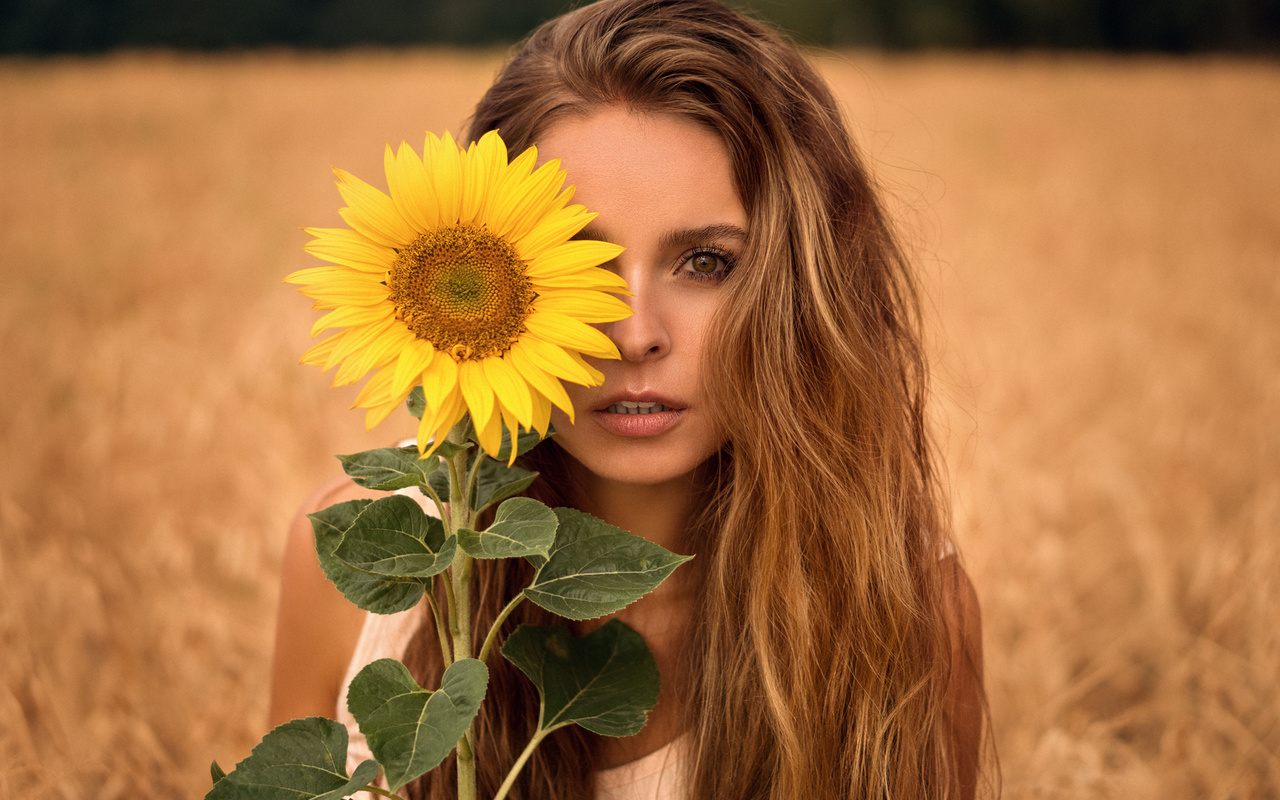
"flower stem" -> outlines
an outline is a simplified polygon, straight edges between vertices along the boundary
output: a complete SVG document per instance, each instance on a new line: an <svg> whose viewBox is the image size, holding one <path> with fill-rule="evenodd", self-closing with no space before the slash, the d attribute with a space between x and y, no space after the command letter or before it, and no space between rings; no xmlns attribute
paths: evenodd
<svg viewBox="0 0 1280 800"><path fill-rule="evenodd" d="M433 578L431 585L426 587L426 596L429 601L440 646L444 669L448 669L453 661L448 631L446 628L441 609L435 595L435 582ZM447 586L448 580L447 576L445 580Z"/></svg>
<svg viewBox="0 0 1280 800"><path fill-rule="evenodd" d="M502 785L492 800L503 800L510 790L523 767L542 740L547 732L541 730L535 734L508 773Z"/></svg>
<svg viewBox="0 0 1280 800"><path fill-rule="evenodd" d="M475 757L471 741L470 740L471 732L469 728L467 734L460 738L457 744L457 760L458 794L460 799L474 800L476 796L476 780Z"/></svg>
<svg viewBox="0 0 1280 800"><path fill-rule="evenodd" d="M472 559L459 547L452 565L448 571L448 579L451 583L451 592L449 614L453 648L453 658L455 662L472 656L470 595L469 588ZM467 474L467 450L461 448L449 459L450 485L449 534L455 535L460 528L470 528L473 524L470 499L464 492L463 479ZM473 728L469 726L463 737L459 739L457 747L457 780L459 800L476 800L476 784ZM466 443L467 418L465 417L449 432L448 441L459 446Z"/></svg>
<svg viewBox="0 0 1280 800"><path fill-rule="evenodd" d="M428 484L421 484L420 489L435 505L440 519L447 527L449 524L449 518L447 506L437 495L435 491Z"/></svg>
<svg viewBox="0 0 1280 800"><path fill-rule="evenodd" d="M526 598L522 591L514 597L500 613L495 620L490 629L482 646L478 657L480 661L485 662L490 650L494 643L501 626L506 619L519 604Z"/></svg>
<svg viewBox="0 0 1280 800"><path fill-rule="evenodd" d="M472 498L476 497L475 488L478 476L485 455L478 453L475 462L467 475L465 496L469 505Z"/></svg>

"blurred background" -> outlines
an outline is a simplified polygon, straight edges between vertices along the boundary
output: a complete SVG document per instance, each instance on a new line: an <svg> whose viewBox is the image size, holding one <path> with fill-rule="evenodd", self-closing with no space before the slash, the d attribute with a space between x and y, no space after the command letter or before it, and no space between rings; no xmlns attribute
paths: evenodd
<svg viewBox="0 0 1280 800"><path fill-rule="evenodd" d="M753 8L796 34L832 85L913 253L926 289L936 422L959 541L983 605L988 690L1006 798L1280 798L1280 421L1280 71L1277 3L1257 0L1085 2L1026 0L760 0ZM312 263L300 227L341 225L331 164L380 185L383 142L421 144L423 131L458 131L513 42L561 3L258 0L251 2L9 0L0 9L0 581L0 798L200 797L209 785L208 762L234 765L263 734L283 534L304 496L339 469L332 455L385 445L413 429L405 414L366 434L350 387L334 391L318 370L297 366L316 312L280 278Z"/></svg>
<svg viewBox="0 0 1280 800"><path fill-rule="evenodd" d="M73 53L102 52L122 47L171 47L202 50L271 46L320 47L439 44L486 45L517 40L537 24L577 4L564 0L223 0L9 0L0 10L0 53ZM1272 0L873 0L739 0L733 3L775 23L807 45L904 49L933 48L1051 48L1188 53L1211 51L1275 52L1280 43L1280 4Z"/></svg>

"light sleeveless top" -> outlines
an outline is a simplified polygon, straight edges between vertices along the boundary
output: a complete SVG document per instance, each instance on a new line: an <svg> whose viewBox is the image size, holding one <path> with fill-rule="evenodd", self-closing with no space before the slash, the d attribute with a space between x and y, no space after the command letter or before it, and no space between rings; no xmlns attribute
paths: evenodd
<svg viewBox="0 0 1280 800"><path fill-rule="evenodd" d="M349 734L347 762L348 773L365 760L373 758L366 741L346 707L347 687L358 672L370 662L384 658L402 658L409 643L427 612L425 603L410 610L392 615L368 614L352 657L340 694L335 719L345 725ZM681 765L685 741L683 737L638 760L596 774L597 791L595 800L678 800L682 795ZM358 800L378 800L372 793L363 792L357 795Z"/></svg>

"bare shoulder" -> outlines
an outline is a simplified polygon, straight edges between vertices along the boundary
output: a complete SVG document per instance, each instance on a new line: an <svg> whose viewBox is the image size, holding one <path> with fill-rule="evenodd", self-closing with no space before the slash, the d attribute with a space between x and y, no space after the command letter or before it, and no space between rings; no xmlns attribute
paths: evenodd
<svg viewBox="0 0 1280 800"><path fill-rule="evenodd" d="M273 726L298 717L317 715L332 716L347 667L364 622L365 614L345 599L323 573L315 549L314 536L308 515L335 504L355 499L375 499L386 494L363 489L342 475L320 485L301 505L290 526L283 560L273 668L270 718Z"/></svg>
<svg viewBox="0 0 1280 800"><path fill-rule="evenodd" d="M972 798L976 791L979 751L985 714L985 696L983 685L982 627L978 596L973 584L957 557L952 555L942 559L942 568L945 611L951 646L951 669L947 688L946 715L953 741L958 795L962 798Z"/></svg>
<svg viewBox="0 0 1280 800"><path fill-rule="evenodd" d="M972 582L956 555L949 555L941 561L946 616L950 632L953 652L958 650L981 656L981 615L978 595Z"/></svg>

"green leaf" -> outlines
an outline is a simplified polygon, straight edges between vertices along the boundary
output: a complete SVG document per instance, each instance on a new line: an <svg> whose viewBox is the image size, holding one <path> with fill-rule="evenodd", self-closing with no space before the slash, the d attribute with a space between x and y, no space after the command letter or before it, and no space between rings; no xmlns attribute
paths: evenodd
<svg viewBox="0 0 1280 800"><path fill-rule="evenodd" d="M416 447L395 448L384 448L337 456L347 474L359 485L366 488L383 491L392 491L426 483L428 475L436 468L438 460L433 457L425 460L419 459Z"/></svg>
<svg viewBox="0 0 1280 800"><path fill-rule="evenodd" d="M538 729L548 731L570 724L577 724L598 734L618 737L634 735L642 729L658 697L661 683L655 661L642 636L615 618L583 638L574 638L567 628L521 625L507 639L502 649L503 656L521 670L537 687L543 699Z"/></svg>
<svg viewBox="0 0 1280 800"><path fill-rule="evenodd" d="M692 557L675 554L647 540L610 525L588 514L570 508L556 508L555 513L559 521L556 539L545 560L531 559L539 569L525 595L536 604L561 616L576 620L590 619L619 610L657 587L678 566Z"/></svg>
<svg viewBox="0 0 1280 800"><path fill-rule="evenodd" d="M501 503L496 513L494 523L482 532L466 529L458 530L458 545L467 553L476 558L499 558L544 556L554 541L558 520L553 510L538 501L528 498L513 498Z"/></svg>
<svg viewBox="0 0 1280 800"><path fill-rule="evenodd" d="M520 456L530 451L544 440L541 434L535 431L517 432L516 443L516 455ZM502 427L502 437L499 452L495 458L504 464L510 459L511 449L511 433L504 423ZM554 429L549 426L548 438L555 434Z"/></svg>
<svg viewBox="0 0 1280 800"><path fill-rule="evenodd" d="M390 789L394 791L437 766L453 749L480 707L488 682L488 668L477 659L462 659L452 664L444 673L440 689L432 693L419 687L403 664L392 659L383 659L367 665L352 681L348 693L348 708L366 737L371 750L384 769Z"/></svg>
<svg viewBox="0 0 1280 800"><path fill-rule="evenodd" d="M436 468L428 477L428 484L442 502L447 504L450 500L450 483L448 463L442 459Z"/></svg>
<svg viewBox="0 0 1280 800"><path fill-rule="evenodd" d="M413 607L423 597L423 588L418 584L389 581L355 569L334 555L344 536L357 517L373 501L360 499L337 504L309 515L315 537L317 553L323 570L329 579L348 600L363 610L381 614L393 614Z"/></svg>
<svg viewBox="0 0 1280 800"><path fill-rule="evenodd" d="M378 764L370 759L361 763L349 778L346 773L348 734L344 725L318 716L285 723L269 733L233 771L218 781L206 796L207 800L340 800L353 794L372 782L378 774Z"/></svg>
<svg viewBox="0 0 1280 800"><path fill-rule="evenodd" d="M459 452L470 449L471 445L467 443L461 444L456 444L446 440L441 442L437 447L433 454L448 459Z"/></svg>
<svg viewBox="0 0 1280 800"><path fill-rule="evenodd" d="M376 500L363 509L348 528L333 555L356 570L391 580L425 579L440 573L453 562L456 540L446 537L443 523L427 515L416 501L403 495L394 495Z"/></svg>
<svg viewBox="0 0 1280 800"><path fill-rule="evenodd" d="M480 511L491 505L521 492L534 481L539 474L517 467L509 467L504 463L484 456L477 479L475 508Z"/></svg>
<svg viewBox="0 0 1280 800"><path fill-rule="evenodd" d="M213 783L215 784L227 776L226 774L221 768L215 759L211 764L210 770Z"/></svg>
<svg viewBox="0 0 1280 800"><path fill-rule="evenodd" d="M414 418L421 419L426 408L424 393L422 386L420 385L413 388L406 400L406 407Z"/></svg>

